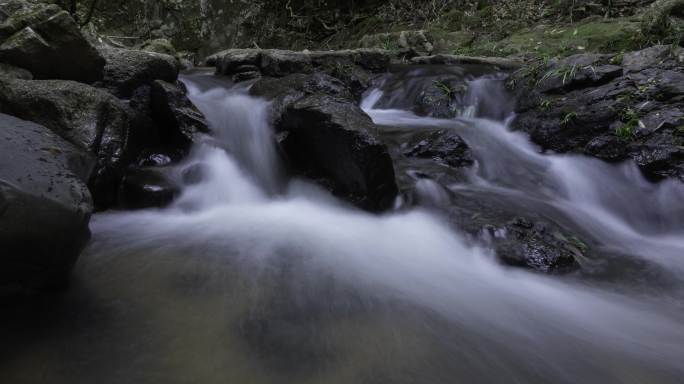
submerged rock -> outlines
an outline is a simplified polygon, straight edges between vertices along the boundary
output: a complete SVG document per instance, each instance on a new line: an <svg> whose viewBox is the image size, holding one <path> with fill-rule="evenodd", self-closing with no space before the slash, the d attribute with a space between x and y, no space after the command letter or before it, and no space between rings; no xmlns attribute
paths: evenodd
<svg viewBox="0 0 684 384"><path fill-rule="evenodd" d="M0 249L0 294L65 285L69 272L90 235L88 224L92 208L91 198L85 183L95 162L89 155L42 126L0 113Z"/></svg>
<svg viewBox="0 0 684 384"><path fill-rule="evenodd" d="M56 5L39 2L12 0L5 0L1 3L4 16L0 26L0 61L28 69L37 79L64 79L92 83L102 78L105 61L95 48L85 39L72 17Z"/></svg>
<svg viewBox="0 0 684 384"><path fill-rule="evenodd" d="M119 193L119 202L121 206L127 209L138 209L156 207L160 208L169 205L180 193L180 187L170 179L162 167L146 167L142 168L133 168L126 171L123 177Z"/></svg>
<svg viewBox="0 0 684 384"><path fill-rule="evenodd" d="M567 237L557 228L548 223L542 221L532 222L527 219L518 217L499 229L495 229L491 235L495 239L494 243L498 258L507 265L523 267L546 273L565 273L577 270L579 266L576 257L582 257L586 249L586 245L574 236Z"/></svg>
<svg viewBox="0 0 684 384"><path fill-rule="evenodd" d="M435 131L421 132L413 137L407 145L403 155L410 157L428 158L443 164L453 167L459 167L470 166L474 164L474 160L470 149L460 136L450 129L443 129Z"/></svg>

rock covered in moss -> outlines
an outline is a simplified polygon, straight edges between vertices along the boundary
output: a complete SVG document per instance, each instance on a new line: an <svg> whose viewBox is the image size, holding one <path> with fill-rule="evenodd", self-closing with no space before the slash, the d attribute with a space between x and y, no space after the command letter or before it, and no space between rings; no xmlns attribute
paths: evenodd
<svg viewBox="0 0 684 384"><path fill-rule="evenodd" d="M428 31L422 30L408 30L406 31L392 32L364 35L359 41L359 46L365 48L374 48L390 50L394 50L406 52L406 55L413 56L424 56L431 55L435 48L433 42L434 38Z"/></svg>
<svg viewBox="0 0 684 384"><path fill-rule="evenodd" d="M2 0L2 17L0 25L0 62L8 63L29 70L37 79L65 79L91 83L101 79L103 74L104 60L100 54L84 37L72 17L56 5L37 2L13 0Z"/></svg>

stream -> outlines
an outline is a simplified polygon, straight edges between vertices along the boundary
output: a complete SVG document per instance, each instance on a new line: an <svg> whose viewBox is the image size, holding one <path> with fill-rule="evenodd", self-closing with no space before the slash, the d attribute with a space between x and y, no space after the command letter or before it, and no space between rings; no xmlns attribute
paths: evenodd
<svg viewBox="0 0 684 384"><path fill-rule="evenodd" d="M648 182L633 163L613 165L578 155L541 154L525 135L508 130L513 104L495 75L479 74L470 78L460 117L452 119L418 116L408 106L421 82L434 80L420 71L400 71L367 93L361 105L390 142L400 146L406 134L435 127L455 130L471 148L476 163L450 184L417 178L416 192L431 204L413 206L398 198L396 210L378 216L350 207L309 181L289 177L282 167L268 120L268 102L248 96L246 88L202 72L183 76L192 101L207 117L213 132L173 172L180 181L190 172L202 171L202 180L185 186L182 194L169 208L96 214L91 223L93 239L76 266L73 285L65 295L29 305L16 304L1 324L0 343L13 349L0 348L0 383L462 383L680 383L684 374L684 185L674 181ZM591 279L580 275L550 276L500 265L486 239L455 230L438 208L449 203L450 196L485 196L521 210L539 212L578 231L615 265L615 279ZM621 275L620 265L634 263L641 267Z"/></svg>

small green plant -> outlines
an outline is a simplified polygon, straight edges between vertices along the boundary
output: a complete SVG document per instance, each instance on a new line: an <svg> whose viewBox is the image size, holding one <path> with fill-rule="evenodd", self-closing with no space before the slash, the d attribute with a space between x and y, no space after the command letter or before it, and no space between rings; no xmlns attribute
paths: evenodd
<svg viewBox="0 0 684 384"><path fill-rule="evenodd" d="M640 124L640 120L638 115L636 111L631 108L627 108L620 113L621 120L623 124L615 129L615 134L619 137L624 140L629 140L635 138L636 131Z"/></svg>
<svg viewBox="0 0 684 384"><path fill-rule="evenodd" d="M433 82L433 85L444 94L447 98L452 99L454 98L459 89L455 87L453 87L449 84L443 81L437 80Z"/></svg>
<svg viewBox="0 0 684 384"><path fill-rule="evenodd" d="M543 100L542 100L540 104L540 109L543 111L548 111L551 107L553 103L551 100L547 99Z"/></svg>
<svg viewBox="0 0 684 384"><path fill-rule="evenodd" d="M631 124L624 123L624 124L620 126L615 129L615 134L620 138L624 140L628 140L632 139L635 135L636 126Z"/></svg>
<svg viewBox="0 0 684 384"><path fill-rule="evenodd" d="M620 53L614 56L610 59L610 64L616 65L620 65L622 63L624 56L625 52L623 51L620 52Z"/></svg>
<svg viewBox="0 0 684 384"><path fill-rule="evenodd" d="M575 77L577 70L577 64L570 66L566 66L548 71L537 81L537 85L538 85L549 79L553 77L558 77L562 79L562 84L564 85L570 82Z"/></svg>
<svg viewBox="0 0 684 384"><path fill-rule="evenodd" d="M568 112L563 118L561 122L561 125L565 126L576 120L577 116L578 115L574 112Z"/></svg>

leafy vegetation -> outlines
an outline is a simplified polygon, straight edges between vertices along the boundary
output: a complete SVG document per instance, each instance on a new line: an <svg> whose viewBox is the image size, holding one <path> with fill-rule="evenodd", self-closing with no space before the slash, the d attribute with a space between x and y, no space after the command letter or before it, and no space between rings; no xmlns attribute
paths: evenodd
<svg viewBox="0 0 684 384"><path fill-rule="evenodd" d="M640 121L639 117L637 113L633 108L627 108L620 112L620 117L623 124L615 128L615 134L619 137L624 140L630 140L635 137L637 128L639 127Z"/></svg>
<svg viewBox="0 0 684 384"><path fill-rule="evenodd" d="M577 116L578 115L574 112L570 112L566 113L561 121L561 125L563 126L567 126L568 125L572 122L576 120Z"/></svg>

